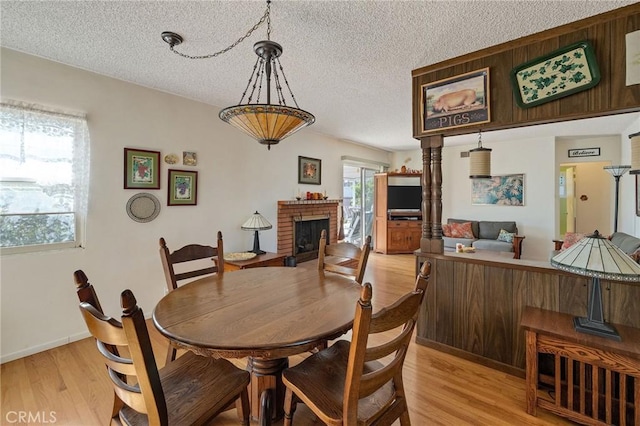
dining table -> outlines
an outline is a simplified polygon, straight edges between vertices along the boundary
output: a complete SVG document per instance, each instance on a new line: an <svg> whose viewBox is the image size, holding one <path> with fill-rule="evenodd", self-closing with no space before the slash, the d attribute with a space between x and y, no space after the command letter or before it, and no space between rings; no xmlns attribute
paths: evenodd
<svg viewBox="0 0 640 426"><path fill-rule="evenodd" d="M310 267L262 267L220 273L196 280L181 286L165 295L154 309L152 319L155 326L175 347L188 350L200 355L221 358L247 358L247 369L251 374L249 395L252 419L267 424L282 417L285 390L280 373L289 365L288 356L309 352L331 340L339 337L352 328L356 302L360 295L361 285L351 278Z"/></svg>

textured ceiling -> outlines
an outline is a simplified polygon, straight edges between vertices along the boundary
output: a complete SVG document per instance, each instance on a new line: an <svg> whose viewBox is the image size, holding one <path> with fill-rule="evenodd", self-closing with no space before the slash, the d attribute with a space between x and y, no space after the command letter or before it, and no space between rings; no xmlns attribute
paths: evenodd
<svg viewBox="0 0 640 426"><path fill-rule="evenodd" d="M415 149L419 145L412 137L411 112L411 70L633 3L629 1L298 1L274 0L272 4L272 39L283 46L282 64L299 105L316 116L316 124L301 132L316 131L339 138L388 150ZM160 37L161 31L173 31L182 35L186 41L177 49L191 55L208 54L224 48L246 33L262 16L266 3L262 1L2 1L0 44L6 47L105 75L222 107L236 104L239 100L256 58L252 48L253 43L266 38L266 28L262 27L243 43L227 53L212 59L188 60L171 53Z"/></svg>

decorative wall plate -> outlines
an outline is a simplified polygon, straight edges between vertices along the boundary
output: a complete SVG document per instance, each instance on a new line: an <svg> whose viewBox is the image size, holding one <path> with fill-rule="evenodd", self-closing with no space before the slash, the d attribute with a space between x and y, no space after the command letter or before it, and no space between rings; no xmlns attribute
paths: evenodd
<svg viewBox="0 0 640 426"><path fill-rule="evenodd" d="M225 253L224 256L224 260L229 261L238 261L249 260L257 256L255 255L257 254L250 252L231 252L229 253Z"/></svg>
<svg viewBox="0 0 640 426"><path fill-rule="evenodd" d="M177 155L175 154L169 154L164 157L164 159L165 163L170 164L174 164L178 163L179 159Z"/></svg>
<svg viewBox="0 0 640 426"><path fill-rule="evenodd" d="M159 200L153 195L149 193L137 193L128 200L126 207L126 211L130 218L137 222L141 222L142 223L151 221L157 217L161 208Z"/></svg>

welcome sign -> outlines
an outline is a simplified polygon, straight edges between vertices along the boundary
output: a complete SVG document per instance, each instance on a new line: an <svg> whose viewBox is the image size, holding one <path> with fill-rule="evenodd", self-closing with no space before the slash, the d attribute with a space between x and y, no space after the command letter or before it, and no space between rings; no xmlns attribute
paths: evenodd
<svg viewBox="0 0 640 426"><path fill-rule="evenodd" d="M581 148L579 149L569 149L568 152L568 157L583 157L600 156L600 148Z"/></svg>

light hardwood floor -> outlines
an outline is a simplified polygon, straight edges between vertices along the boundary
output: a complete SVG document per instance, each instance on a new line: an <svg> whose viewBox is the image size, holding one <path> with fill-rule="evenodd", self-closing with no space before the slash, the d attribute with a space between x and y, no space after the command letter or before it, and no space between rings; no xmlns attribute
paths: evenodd
<svg viewBox="0 0 640 426"><path fill-rule="evenodd" d="M553 425L570 423L543 410L538 410L538 417L529 416L525 410L525 380L412 343L405 362L404 375L412 425ZM28 412L42 421L29 424L84 425L108 425L112 397L111 386L101 359L97 353L93 339L88 338L80 341L7 363L1 366L2 403L0 425L15 424L16 412ZM386 255L371 254L365 277L374 287L374 306L385 306L414 287L414 259L413 255ZM159 365L164 363L167 343L149 323L156 358ZM296 425L313 425L318 423L302 406L293 418ZM235 411L229 411L218 417L212 425L238 425ZM100 277L90 277L99 296L100 292ZM297 267L315 267L315 261L309 261ZM70 271L68 287L69 291L75 291ZM302 357L293 357L290 362L295 365ZM107 314L119 317L120 312Z"/></svg>

